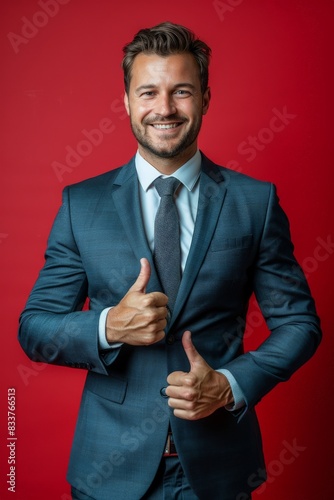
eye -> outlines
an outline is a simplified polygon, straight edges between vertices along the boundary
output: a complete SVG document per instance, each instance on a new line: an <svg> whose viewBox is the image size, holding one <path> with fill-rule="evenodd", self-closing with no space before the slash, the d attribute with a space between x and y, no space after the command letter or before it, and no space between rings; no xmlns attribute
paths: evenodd
<svg viewBox="0 0 334 500"><path fill-rule="evenodd" d="M179 89L174 92L177 96L184 97L186 97L191 95L190 91L182 89Z"/></svg>
<svg viewBox="0 0 334 500"><path fill-rule="evenodd" d="M141 96L141 97L145 98L149 98L154 96L155 94L155 92L153 91L146 91L142 93Z"/></svg>

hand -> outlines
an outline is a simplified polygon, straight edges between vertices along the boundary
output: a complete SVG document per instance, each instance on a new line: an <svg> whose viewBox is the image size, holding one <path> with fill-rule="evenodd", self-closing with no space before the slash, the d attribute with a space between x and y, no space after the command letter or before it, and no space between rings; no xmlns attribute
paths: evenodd
<svg viewBox="0 0 334 500"><path fill-rule="evenodd" d="M146 287L149 281L151 273L150 265L147 259L140 259L141 269L137 280L117 306L109 310L106 323L106 336L109 343L118 342L140 346L145 346L153 344L163 339L165 335L164 329L167 323L166 319L167 315L167 306L168 299L166 295L160 292L153 292L146 295Z"/></svg>
<svg viewBox="0 0 334 500"><path fill-rule="evenodd" d="M224 375L212 369L200 355L193 344L191 338L191 332L187 331L183 333L182 342L184 349L190 364L190 372L175 371L168 376L167 381L170 385L166 388L166 393L169 398L168 403L170 407L174 408L174 415L180 418L190 420L197 420L208 416L219 408L227 405L233 403L233 396L229 383Z"/></svg>

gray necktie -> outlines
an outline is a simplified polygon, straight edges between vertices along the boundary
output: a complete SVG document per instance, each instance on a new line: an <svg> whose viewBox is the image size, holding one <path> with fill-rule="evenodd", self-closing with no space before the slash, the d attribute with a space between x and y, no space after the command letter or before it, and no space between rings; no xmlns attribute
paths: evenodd
<svg viewBox="0 0 334 500"><path fill-rule="evenodd" d="M181 182L174 177L170 177L165 179L159 178L155 180L154 184L161 198L160 203L155 220L154 245L154 260L164 292L168 297L168 307L172 312L181 279L181 263L180 240L180 230L178 212L174 200L174 194Z"/></svg>

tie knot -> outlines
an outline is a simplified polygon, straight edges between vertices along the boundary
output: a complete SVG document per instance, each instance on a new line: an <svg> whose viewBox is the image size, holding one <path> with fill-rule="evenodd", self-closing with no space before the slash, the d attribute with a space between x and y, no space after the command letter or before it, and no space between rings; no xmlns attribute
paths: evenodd
<svg viewBox="0 0 334 500"><path fill-rule="evenodd" d="M180 184L180 181L174 177L164 178L159 177L155 180L154 184L160 197L165 196L173 196L175 192Z"/></svg>

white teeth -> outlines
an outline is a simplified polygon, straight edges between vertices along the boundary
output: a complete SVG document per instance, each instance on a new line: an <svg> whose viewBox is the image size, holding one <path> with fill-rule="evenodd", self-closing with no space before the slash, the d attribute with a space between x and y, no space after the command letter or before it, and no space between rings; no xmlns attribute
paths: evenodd
<svg viewBox="0 0 334 500"><path fill-rule="evenodd" d="M173 123L175 124L153 124L154 129L155 128L162 129L168 129L175 128L180 124L176 123Z"/></svg>

